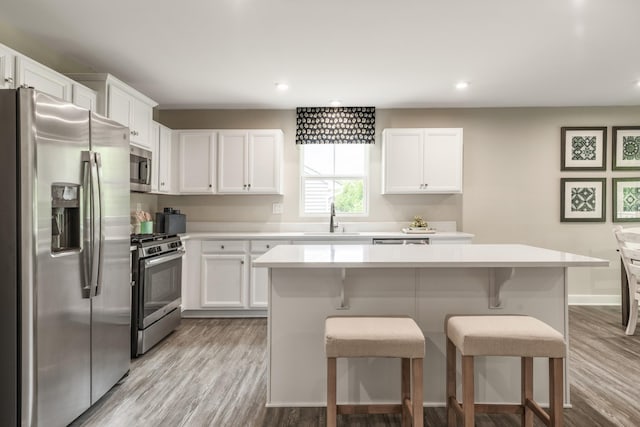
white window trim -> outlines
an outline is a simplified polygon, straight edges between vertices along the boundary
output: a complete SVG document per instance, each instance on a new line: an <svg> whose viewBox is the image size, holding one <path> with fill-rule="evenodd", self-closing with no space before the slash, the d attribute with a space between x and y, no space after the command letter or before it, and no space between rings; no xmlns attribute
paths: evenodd
<svg viewBox="0 0 640 427"><path fill-rule="evenodd" d="M309 178L326 179L344 179L363 178L363 201L364 211L361 213L340 213L336 215L345 218L363 218L369 216L369 199L370 151L371 153L370 144L362 144L366 146L364 152L364 176L358 175L315 175ZM304 174L304 145L299 145L299 216L303 218L325 218L329 213L317 214L304 212L304 182L306 177Z"/></svg>

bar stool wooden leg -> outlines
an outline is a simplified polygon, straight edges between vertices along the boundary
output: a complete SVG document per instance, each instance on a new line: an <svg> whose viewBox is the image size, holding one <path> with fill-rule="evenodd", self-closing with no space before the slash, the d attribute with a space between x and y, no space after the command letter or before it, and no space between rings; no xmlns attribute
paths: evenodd
<svg viewBox="0 0 640 427"><path fill-rule="evenodd" d="M423 404L423 358L415 358L411 360L412 362L412 397L413 427L423 427L424 423Z"/></svg>
<svg viewBox="0 0 640 427"><path fill-rule="evenodd" d="M329 357L327 360L327 410L326 417L327 427L336 427L337 423L336 390L336 383L337 371L336 373L337 362L336 358Z"/></svg>
<svg viewBox="0 0 640 427"><path fill-rule="evenodd" d="M523 409L521 424L524 427L533 427L534 417L534 413L527 405L527 401L529 400L533 401L533 358L529 357L521 357L521 402Z"/></svg>
<svg viewBox="0 0 640 427"><path fill-rule="evenodd" d="M563 421L563 358L549 358L549 378L550 422L550 427L563 427Z"/></svg>
<svg viewBox="0 0 640 427"><path fill-rule="evenodd" d="M474 427L475 408L474 393L474 356L466 356L462 355L462 390L464 427Z"/></svg>
<svg viewBox="0 0 640 427"><path fill-rule="evenodd" d="M457 421L455 412L452 403L452 399L456 399L456 348L452 341L447 337L446 344L446 397L447 419L447 423L448 427L455 427Z"/></svg>
<svg viewBox="0 0 640 427"><path fill-rule="evenodd" d="M402 425L403 427L411 425L411 415L407 408L408 402L411 398L411 363L409 358L401 358L401 394L402 416Z"/></svg>

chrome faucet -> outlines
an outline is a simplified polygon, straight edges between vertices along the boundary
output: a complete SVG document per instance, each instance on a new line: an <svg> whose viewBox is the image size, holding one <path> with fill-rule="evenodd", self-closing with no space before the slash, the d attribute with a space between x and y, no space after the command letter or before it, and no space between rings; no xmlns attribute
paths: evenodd
<svg viewBox="0 0 640 427"><path fill-rule="evenodd" d="M329 232L334 233L335 231L338 227L338 223L336 217L335 210L335 206L333 202L331 203L330 212L330 217Z"/></svg>

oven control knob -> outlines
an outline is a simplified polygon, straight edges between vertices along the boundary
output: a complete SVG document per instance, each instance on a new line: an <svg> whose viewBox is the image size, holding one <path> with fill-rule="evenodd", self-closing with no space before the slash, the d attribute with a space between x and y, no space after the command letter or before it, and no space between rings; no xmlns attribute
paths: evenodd
<svg viewBox="0 0 640 427"><path fill-rule="evenodd" d="M148 249L148 253L151 254L153 254L159 252L161 250L159 246L155 246L157 247L152 247Z"/></svg>

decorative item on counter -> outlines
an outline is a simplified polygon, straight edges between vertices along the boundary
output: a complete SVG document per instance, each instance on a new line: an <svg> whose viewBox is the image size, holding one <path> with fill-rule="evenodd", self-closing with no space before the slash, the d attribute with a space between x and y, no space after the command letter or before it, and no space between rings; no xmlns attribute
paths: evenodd
<svg viewBox="0 0 640 427"><path fill-rule="evenodd" d="M153 233L153 223L152 218L150 213L141 210L137 210L132 216L135 234L149 234Z"/></svg>
<svg viewBox="0 0 640 427"><path fill-rule="evenodd" d="M427 222L420 216L414 216L413 220L410 224L408 228L402 228L402 232L406 234L428 234L435 233L436 230L428 228Z"/></svg>
<svg viewBox="0 0 640 427"><path fill-rule="evenodd" d="M410 225L410 229L423 229L427 230L428 226L427 222L420 216L414 216L413 220Z"/></svg>

